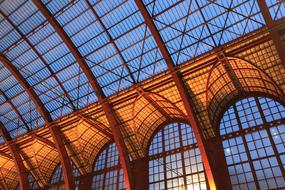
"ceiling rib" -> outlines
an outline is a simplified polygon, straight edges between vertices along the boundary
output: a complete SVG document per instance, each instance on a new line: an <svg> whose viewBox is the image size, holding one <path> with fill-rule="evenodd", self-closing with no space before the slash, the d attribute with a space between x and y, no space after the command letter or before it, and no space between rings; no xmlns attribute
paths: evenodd
<svg viewBox="0 0 285 190"><path fill-rule="evenodd" d="M111 127L115 142L116 142L118 150L120 157L121 164L124 171L124 174L126 186L127 189L132 189L131 171L129 157L126 146L123 140L123 137L119 128L121 125L117 118L111 105L108 101L103 91L85 60L81 55L69 37L57 21L45 6L40 0L33 0L34 3L60 36L71 52L82 69L91 85L95 92L102 106L102 108L106 115L108 121Z"/></svg>
<svg viewBox="0 0 285 190"><path fill-rule="evenodd" d="M201 129L198 124L196 116L194 115L194 111L192 107L192 103L186 87L181 76L175 69L175 65L172 60L170 55L154 23L145 6L141 0L135 0L136 3L141 13L144 18L145 22L149 28L151 33L155 40L157 44L168 67L168 69L172 76L173 81L174 81L183 103L187 113L188 119L195 135L200 152L202 157L205 170L211 189L217 189L216 186L213 173L213 169L208 158L205 143Z"/></svg>
<svg viewBox="0 0 285 190"><path fill-rule="evenodd" d="M232 82L234 86L238 91L241 94L245 94L244 89L239 79L234 70L230 64L228 59L224 53L225 52L219 52L217 55L218 60L222 65L226 72L228 76Z"/></svg>
<svg viewBox="0 0 285 190"><path fill-rule="evenodd" d="M13 103L2 90L0 90L0 94L4 97L5 101L10 104L12 108L15 112L16 113L18 118L22 121L24 125L27 130L27 132L30 132L31 131L30 128L22 116L19 111Z"/></svg>
<svg viewBox="0 0 285 190"><path fill-rule="evenodd" d="M117 45L109 32L106 27L97 13L88 0L85 0L85 1L88 6L88 7L92 12L96 18L107 35L111 43L112 43L116 50L120 58L123 63L123 64L126 68L132 80L133 84L136 84L137 83L128 65Z"/></svg>
<svg viewBox="0 0 285 190"><path fill-rule="evenodd" d="M23 161L21 157L19 148L16 144L12 143L11 142L12 139L10 135L2 123L0 121L0 132L6 143L9 150L11 154L18 172L19 176L20 188L26 190L30 189L29 188L29 186L28 175L29 173L23 162Z"/></svg>
<svg viewBox="0 0 285 190"><path fill-rule="evenodd" d="M4 19L8 21L8 22L13 28L14 29L21 35L22 39L24 39L31 48L37 55L38 57L41 61L46 66L48 70L51 74L51 76L55 78L56 82L58 83L60 87L63 91L64 92L64 96L68 99L69 102L72 107L73 111L76 111L76 108L73 103L67 92L60 81L56 74L53 71L49 65L42 56L39 52L33 45L31 42L19 29L10 19L8 16L6 16L0 9L0 13L4 18Z"/></svg>

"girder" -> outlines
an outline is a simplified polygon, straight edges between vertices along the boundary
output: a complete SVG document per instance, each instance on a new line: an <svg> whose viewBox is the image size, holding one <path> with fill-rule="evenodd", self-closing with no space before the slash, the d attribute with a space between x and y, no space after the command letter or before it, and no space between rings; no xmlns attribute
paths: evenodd
<svg viewBox="0 0 285 190"><path fill-rule="evenodd" d="M136 81L127 63L118 47L111 35L107 29L105 25L102 21L101 19L94 8L92 6L89 1L90 0L85 0L85 1L89 8L92 12L100 24L103 29L106 33L111 43L112 43L116 50L120 58L123 63L123 64L126 68L132 80L133 84L136 84Z"/></svg>
<svg viewBox="0 0 285 190"><path fill-rule="evenodd" d="M197 141L198 146L200 150L207 177L209 184L211 190L217 189L213 173L213 169L208 158L207 153L205 142L202 131L198 124L197 119L194 113L193 106L193 102L192 102L182 78L179 73L175 71L175 65L172 60L170 55L154 23L146 8L141 0L135 0L136 3L141 13L144 18L145 22L149 28L151 33L155 40L157 44L168 67L169 72L170 72L181 97L188 116L188 119L193 130Z"/></svg>
<svg viewBox="0 0 285 190"><path fill-rule="evenodd" d="M276 50L281 60L283 65L285 66L285 53L284 55L285 50L284 46L280 38L280 36L278 32L278 27L276 28L275 26L279 25L273 20L271 16L267 5L265 0L257 0L258 3L262 14L266 23L267 27L271 30L269 30L270 36L273 42L276 47Z"/></svg>
<svg viewBox="0 0 285 190"><path fill-rule="evenodd" d="M27 82L14 65L1 53L0 56L0 60L2 63L11 73L17 80L25 90L27 92L31 99L35 104L39 112L44 119L46 123L48 123L52 121L51 117L47 110L45 108L43 104L35 92Z"/></svg>

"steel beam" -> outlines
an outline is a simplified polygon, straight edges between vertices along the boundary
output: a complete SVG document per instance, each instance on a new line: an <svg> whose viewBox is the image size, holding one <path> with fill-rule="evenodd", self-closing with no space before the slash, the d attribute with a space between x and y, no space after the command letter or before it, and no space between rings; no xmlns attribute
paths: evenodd
<svg viewBox="0 0 285 190"><path fill-rule="evenodd" d="M236 89L237 89L240 94L244 94L245 93L241 83L236 74L234 70L230 64L228 59L224 53L225 52L219 52L217 55L218 60L222 65L231 81Z"/></svg>
<svg viewBox="0 0 285 190"><path fill-rule="evenodd" d="M0 156L5 157L5 158L13 160L13 157L9 154L6 153L2 151L0 151Z"/></svg>
<svg viewBox="0 0 285 190"><path fill-rule="evenodd" d="M257 0L258 3L262 14L266 24L269 30L269 33L274 45L283 65L284 67L285 65L285 47L284 47L279 34L278 31L278 27L274 27L278 25L272 18L268 7L265 0Z"/></svg>
<svg viewBox="0 0 285 190"><path fill-rule="evenodd" d="M38 110L48 125L52 122L52 118L35 92L19 72L15 66L13 66L11 62L2 54L0 54L0 60L3 64L11 73L18 81L29 95L31 99L35 104ZM60 134L60 130L58 128L54 127L50 127L49 129L52 136L57 149L62 166L64 174L64 175L68 177L64 177L67 189L67 190L71 189L70 190L75 188L75 183L73 177L72 169L70 164L70 160L69 158L66 150L63 143L62 138L59 138Z"/></svg>
<svg viewBox="0 0 285 190"><path fill-rule="evenodd" d="M85 60L79 52L75 46L72 41L54 17L40 0L33 0L34 3L41 12L53 27L62 39L82 69L98 98L104 112L111 127L112 133L114 137L114 140L117 146L120 157L120 161L124 172L125 181L126 185L126 189L132 189L131 171L129 157L128 152L121 133L120 128L121 124L117 118L111 104L108 101L103 91L92 72Z"/></svg>
<svg viewBox="0 0 285 190"><path fill-rule="evenodd" d="M21 157L19 147L15 144L11 142L12 140L12 139L9 133L4 126L3 123L0 123L0 133L4 139L11 154L18 172L19 176L19 181L21 190L30 190L28 178L29 173L26 168Z"/></svg>
<svg viewBox="0 0 285 190"><path fill-rule="evenodd" d="M189 122L192 128L195 135L200 152L202 157L205 170L208 182L211 190L217 189L216 185L216 181L214 179L213 171L213 167L210 163L208 157L208 153L205 140L203 137L202 129L199 127L197 119L194 113L193 106L194 103L192 102L186 86L183 81L181 75L175 69L175 65L172 60L170 55L154 23L145 6L141 0L135 0L136 3L141 13L144 18L145 22L149 28L159 48L171 74L177 88L181 97L183 103L186 110Z"/></svg>
<svg viewBox="0 0 285 190"><path fill-rule="evenodd" d="M107 35L110 41L113 45L120 58L123 63L123 64L126 68L132 80L133 84L136 84L136 81L127 63L118 47L111 35L107 29L105 25L102 21L101 19L89 1L90 0L85 0L86 3L88 7L94 15Z"/></svg>
<svg viewBox="0 0 285 190"><path fill-rule="evenodd" d="M158 112L168 120L169 120L170 122L171 118L167 112L150 97L147 93L142 91L141 93L139 90L139 92L143 98L144 97Z"/></svg>
<svg viewBox="0 0 285 190"><path fill-rule="evenodd" d="M61 164L64 177L65 186L66 190L74 190L75 188L75 182L73 174L73 172L70 159L67 152L65 148L65 144L63 142L64 137L63 136L59 128L55 125L51 125L50 127L49 125L50 132L59 155L59 157Z"/></svg>
<svg viewBox="0 0 285 190"><path fill-rule="evenodd" d="M44 138L38 135L34 134L32 134L32 138L36 139L36 140L40 141L45 144L51 147L52 148L56 149L56 145L52 142L46 138Z"/></svg>

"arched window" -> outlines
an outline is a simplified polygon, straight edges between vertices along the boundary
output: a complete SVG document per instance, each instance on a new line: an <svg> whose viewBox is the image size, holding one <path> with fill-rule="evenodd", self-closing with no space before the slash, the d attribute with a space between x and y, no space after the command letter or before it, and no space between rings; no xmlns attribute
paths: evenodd
<svg viewBox="0 0 285 190"><path fill-rule="evenodd" d="M149 155L149 189L152 190L172 189L191 190L203 190L207 189L206 179L201 156L193 133L191 128L188 124L180 123L174 123L164 127L157 132L153 138L150 145L148 153Z"/></svg>
<svg viewBox="0 0 285 190"><path fill-rule="evenodd" d="M51 186L49 189L50 190L64 190L65 188L63 172L60 163L56 168L53 174L52 175L50 182ZM80 174L78 170L75 165L74 165L72 161L71 163L73 171L73 174L75 178L75 186L77 190L79 185L79 180Z"/></svg>
<svg viewBox="0 0 285 190"><path fill-rule="evenodd" d="M285 149L284 145L285 139L285 108L279 103L269 98L257 97L251 97L238 101L225 112L220 124L220 134L223 140L223 146L232 186L234 190L273 189L285 189L284 173L285 159Z"/></svg>
<svg viewBox="0 0 285 190"><path fill-rule="evenodd" d="M100 153L95 162L95 164L93 169L94 177L93 175L92 185L92 189L97 190L105 190L114 189L121 190L125 189L125 184L124 180L123 171L120 164L119 157L116 145L115 143L111 143L106 146Z"/></svg>

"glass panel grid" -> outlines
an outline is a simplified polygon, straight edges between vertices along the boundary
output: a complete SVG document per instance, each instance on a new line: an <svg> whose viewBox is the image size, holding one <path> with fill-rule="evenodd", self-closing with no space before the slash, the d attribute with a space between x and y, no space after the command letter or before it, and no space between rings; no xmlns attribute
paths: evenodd
<svg viewBox="0 0 285 190"><path fill-rule="evenodd" d="M256 0L240 1L207 1L185 0L187 1L144 0L147 9L160 33L173 60L177 64L181 64L218 46L224 44L245 34L255 30L263 26L264 22Z"/></svg>
<svg viewBox="0 0 285 190"><path fill-rule="evenodd" d="M190 126L186 124L182 123L175 123L168 125L158 131L153 138L150 145L149 150L149 187L151 190L172 189L207 189L207 185L201 156L199 151L197 147L196 140Z"/></svg>
<svg viewBox="0 0 285 190"><path fill-rule="evenodd" d="M285 16L285 1L283 0L266 0L267 5L269 9L271 16L273 20L276 20L280 19Z"/></svg>
<svg viewBox="0 0 285 190"><path fill-rule="evenodd" d="M258 98L251 97L239 101L230 107L228 111L226 111L224 117L221 121L220 128L220 133L224 139L223 142L224 152L233 189L281 189L285 187L284 170L284 138L284 131L281 127L285 117L283 113L284 107L279 103L269 98L258 97ZM238 131L236 125L232 125L229 121L229 112L233 113L235 116L230 119L238 121ZM226 128L232 128L226 133L224 132Z"/></svg>
<svg viewBox="0 0 285 190"><path fill-rule="evenodd" d="M120 164L119 159L117 148L115 143L111 143L104 147L104 148L99 154L94 164L93 172L92 185L92 189L97 190L106 190L113 189L124 190L125 188L125 183L123 173L123 171Z"/></svg>

